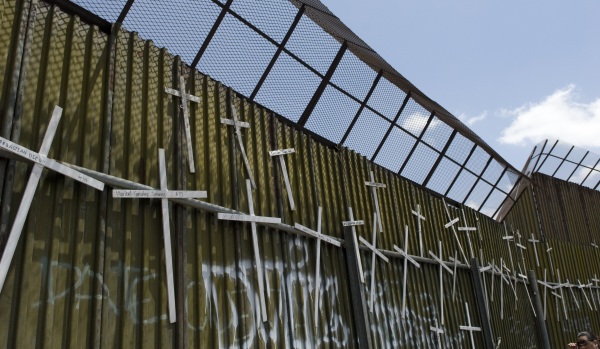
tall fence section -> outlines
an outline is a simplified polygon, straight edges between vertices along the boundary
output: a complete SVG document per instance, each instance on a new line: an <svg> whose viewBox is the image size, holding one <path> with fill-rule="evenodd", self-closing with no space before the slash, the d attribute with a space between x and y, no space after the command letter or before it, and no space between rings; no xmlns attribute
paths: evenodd
<svg viewBox="0 0 600 349"><path fill-rule="evenodd" d="M435 133L436 113L422 106L428 117L403 158L412 158L421 141L437 151L423 180L415 181L403 172L421 168L407 160L399 171L374 160L376 147L370 156L344 142L327 140L325 123L312 129L259 104L237 85L235 90L195 69L183 53L177 56L130 31L122 15L145 1L127 2L121 11L87 8L67 1L5 0L0 4L0 137L0 248L3 252L0 267L0 347L56 347L349 348L433 347L440 348L526 348L561 347L580 331L600 328L598 317L600 259L594 211L600 201L596 190L537 172L535 164L525 178L491 154L472 161L489 148L452 130ZM213 2L222 10L204 14L213 22L243 11L246 1ZM434 107L417 91L394 97L401 119L415 114L403 105L417 102ZM449 194L463 171L475 179L454 194ZM325 12L323 7L318 14L297 16L308 29ZM493 190L500 191L493 210L481 210ZM320 2L291 3L303 11L318 11ZM389 159L408 149L399 145L388 149ZM533 152L530 164L549 154L542 150ZM444 193L423 182L444 183ZM117 16L108 24L97 13ZM322 92L334 87L335 79L324 83ZM369 104L363 99L362 110L349 116L356 119ZM369 133L366 123L357 142ZM158 16L145 25L161 25ZM335 109L327 116L336 123ZM477 205L466 202L478 196Z"/></svg>

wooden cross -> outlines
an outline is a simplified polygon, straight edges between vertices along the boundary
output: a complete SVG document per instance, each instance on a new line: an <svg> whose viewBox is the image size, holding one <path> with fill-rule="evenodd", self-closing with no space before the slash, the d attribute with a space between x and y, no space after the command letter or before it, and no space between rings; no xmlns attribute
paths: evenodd
<svg viewBox="0 0 600 349"><path fill-rule="evenodd" d="M317 322L318 314L318 310L320 306L320 268L321 246L321 241L324 241L341 248L341 242L334 239L325 235L321 234L322 211L322 207L319 206L318 211L317 227L317 231L314 231L308 228L297 223L295 223L294 228L312 237L317 239L316 266L315 289L314 319L315 325Z"/></svg>
<svg viewBox="0 0 600 349"><path fill-rule="evenodd" d="M508 235L508 231L506 226L506 222L504 222L504 224L505 236L501 238L506 241L510 259L511 263L511 269L515 270L514 269L514 264L511 250L510 245L510 241L515 239L513 235Z"/></svg>
<svg viewBox="0 0 600 349"><path fill-rule="evenodd" d="M573 285L568 281L570 280L566 279L566 283L562 285L566 287L569 289L573 299L574 299L575 303L577 307L577 309L580 309L579 302L578 302L573 290Z"/></svg>
<svg viewBox="0 0 600 349"><path fill-rule="evenodd" d="M373 308L373 304L375 292L375 264L377 256L384 260L387 264L390 260L384 255L376 248L377 236L377 214L375 211L374 215L373 228L373 239L371 244L363 238L359 237L360 242L361 242L368 248L372 251L372 259L371 268L372 266L371 275L371 288L369 304L369 308L372 312Z"/></svg>
<svg viewBox="0 0 600 349"><path fill-rule="evenodd" d="M480 277L482 278L484 295L485 299L485 303L487 312L489 313L489 302L487 292L486 278L484 274ZM484 273L492 268L491 264L487 266L478 268L480 273ZM480 248L480 253L481 265L483 266L484 264L483 254L483 250L481 249Z"/></svg>
<svg viewBox="0 0 600 349"><path fill-rule="evenodd" d="M438 241L439 256L435 255L434 253L429 250L428 252L431 257L439 264L439 276L440 298L440 304L441 324L444 325L444 302L443 281L443 270L446 269L452 276L455 273L447 266L443 260L442 251L442 242Z"/></svg>
<svg viewBox="0 0 600 349"><path fill-rule="evenodd" d="M402 319L406 319L406 295L407 273L407 262L411 262L413 264L418 268L420 268L420 264L416 262L413 258L411 258L408 252L408 224L405 227L405 245L404 243L405 250L400 249L397 245L393 245L393 248L404 257L403 282L403 287L402 310Z"/></svg>
<svg viewBox="0 0 600 349"><path fill-rule="evenodd" d="M348 226L352 227L352 230L355 246L359 247L358 243L356 231L355 226L364 225L364 220L354 220L353 211L352 207L348 207L348 212L350 221L343 221L342 224L344 226ZM363 269L362 271L362 266L359 249L357 247L356 252L356 257L358 262L359 276L362 283L365 283Z"/></svg>
<svg viewBox="0 0 600 349"><path fill-rule="evenodd" d="M251 184L251 182L248 178L246 181L246 186L248 199L249 215L241 214L219 213L217 217L220 220L224 220L246 222L250 222L252 235L253 249L257 273L257 280L261 306L262 322L267 322L268 320L267 316L264 286L265 279L264 279L257 234L256 223L281 223L281 218L259 216L255 216L254 209ZM261 318L259 314L259 321Z"/></svg>
<svg viewBox="0 0 600 349"><path fill-rule="evenodd" d="M525 263L524 252L522 251L526 250L526 248L525 246L521 244L521 235L517 229L517 234L516 232L519 241L517 242L515 242L515 244L520 250L521 255L523 264L525 267Z"/></svg>
<svg viewBox="0 0 600 349"><path fill-rule="evenodd" d="M374 200L376 212L378 225L379 229L379 232L383 232L382 225L381 217L378 199L377 193L377 189L380 188L386 188L385 184L375 182L373 171L370 171L370 177L371 181L365 181L365 185L371 187L371 189Z"/></svg>
<svg viewBox="0 0 600 349"><path fill-rule="evenodd" d="M596 287L597 298L600 300L600 293L598 291L598 283L600 280L600 279L597 278L597 273L596 275L595 273L594 278L590 279L594 282L594 286Z"/></svg>
<svg viewBox="0 0 600 349"><path fill-rule="evenodd" d="M560 296L559 298L561 299L564 313L565 317L565 319L568 319L565 302L564 298L563 287L566 285L561 283L560 273L559 269L555 270L557 271L558 285L555 287L558 288L560 292Z"/></svg>
<svg viewBox="0 0 600 349"><path fill-rule="evenodd" d="M426 221L426 218L422 215L421 214L420 206L418 203L416 206L416 211L411 209L413 216L414 214L417 218L418 233L419 237L420 257L423 257L423 242L422 235L421 220Z"/></svg>
<svg viewBox="0 0 600 349"><path fill-rule="evenodd" d="M176 322L176 314L175 291L170 227L170 219L168 205L168 200L174 198L207 198L207 191L187 191L179 190L171 191L167 189L167 173L165 155L164 149L159 149L159 166L160 186L160 190L113 190L112 194L114 198L127 198L131 199L150 198L161 198L161 203L163 234L163 239L165 251L165 264L167 280L169 315L170 324Z"/></svg>
<svg viewBox="0 0 600 349"><path fill-rule="evenodd" d="M533 244L533 248L536 260L536 266L540 267L539 266L539 260L536 246L536 242L537 243L541 241L535 239L533 232L531 235L532 238L527 241L531 242Z"/></svg>
<svg viewBox="0 0 600 349"><path fill-rule="evenodd" d="M186 84L183 76L180 76L179 83L179 91L171 88L165 87L165 92L174 96L180 97L181 101L181 107L183 111L183 117L186 136L189 169L191 173L195 173L193 150L190 127L188 106L187 103L188 101L198 103L200 103L200 98L196 96L187 93L185 89Z"/></svg>
<svg viewBox="0 0 600 349"><path fill-rule="evenodd" d="M589 287L593 284L584 285L581 283L579 279L576 281L578 282L578 286L577 286L582 292L587 303L591 310L594 310L590 301L584 289L584 287Z"/></svg>
<svg viewBox="0 0 600 349"><path fill-rule="evenodd" d="M537 317L537 315L530 295L528 290L526 281L524 280L528 280L527 276L521 273L518 274L518 275L521 279L523 283L523 285L525 289L525 293L526 293L531 306L534 317ZM519 268L520 270L520 265Z"/></svg>
<svg viewBox="0 0 600 349"><path fill-rule="evenodd" d="M430 331L434 332L434 333L436 336L437 345L439 349L441 349L442 348L440 335L444 334L444 330L440 327L438 327L438 322L436 317L434 320L434 325L436 326L430 326Z"/></svg>
<svg viewBox="0 0 600 349"><path fill-rule="evenodd" d="M449 257L450 261L453 262L453 279L452 296L453 302L455 299L456 279L457 271L457 266L458 262L457 255L457 251L455 251L454 257Z"/></svg>
<svg viewBox="0 0 600 349"><path fill-rule="evenodd" d="M491 290L490 301L493 302L494 300L494 280L496 276L496 270L495 261L496 260L492 259L492 264L490 265L492 270L491 286Z"/></svg>
<svg viewBox="0 0 600 349"><path fill-rule="evenodd" d="M283 174L285 184L289 200L291 210L294 211L295 209L295 205L292 193L290 182L286 165L285 160L283 156L287 154L294 153L296 149L292 148L284 149L269 151L269 154L271 157L276 156L279 158L280 167Z"/></svg>
<svg viewBox="0 0 600 349"><path fill-rule="evenodd" d="M458 223L460 219L457 217L453 219L452 218L448 209L448 206L443 198L442 199L445 210L450 221L446 224L444 226L446 229L450 227L451 227L456 241L458 245L462 255L465 262L466 263L468 264L469 262L463 249L455 229L454 224Z"/></svg>
<svg viewBox="0 0 600 349"><path fill-rule="evenodd" d="M22 200L19 207L5 247L0 263L0 292L1 292L9 270L10 265L23 229L31 204L44 167L64 175L101 191L104 189L104 183L96 180L47 157L62 114L62 108L56 106L54 109L39 151L37 153L1 137L0 138L0 148L10 153L34 163L29 179L24 191Z"/></svg>
<svg viewBox="0 0 600 349"><path fill-rule="evenodd" d="M469 312L468 303L465 302L465 305L467 317L467 325L465 326L461 325L459 328L464 331L469 331L471 343L472 345L472 349L475 349L475 345L474 341L473 332L477 331L481 331L481 328L479 327L472 326Z"/></svg>
<svg viewBox="0 0 600 349"><path fill-rule="evenodd" d="M467 223L466 218L464 212L464 210L462 210L463 219L465 226L461 227L458 227L458 231L462 231L466 232L468 242L471 255L471 258L475 258L472 245L470 236L469 232L471 231L475 231L476 229L475 227L471 227L467 226Z"/></svg>
<svg viewBox="0 0 600 349"><path fill-rule="evenodd" d="M549 260L551 270L551 274L554 275L553 268L551 253L550 252L552 251L552 247L547 248L546 250ZM548 246L548 243L547 244Z"/></svg>
<svg viewBox="0 0 600 349"><path fill-rule="evenodd" d="M233 126L235 131L237 141L240 148L244 164L248 174L252 189L256 189L256 185L245 149L242 139L241 134L241 128L249 128L250 126L249 124L244 122L240 122L236 111L234 106L232 104L231 109L233 120L224 118L221 118L221 123L226 125Z"/></svg>

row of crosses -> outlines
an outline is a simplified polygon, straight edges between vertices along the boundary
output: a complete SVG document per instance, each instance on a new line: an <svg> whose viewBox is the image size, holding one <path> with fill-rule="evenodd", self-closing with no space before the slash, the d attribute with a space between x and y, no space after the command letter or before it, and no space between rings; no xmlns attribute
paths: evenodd
<svg viewBox="0 0 600 349"><path fill-rule="evenodd" d="M75 170L68 166L47 157L62 114L62 109L57 106L54 110L39 151L35 152L0 137L0 147L5 153L33 162L34 164L10 233L4 253L0 262L0 292L2 289L43 168L55 171L100 191L104 190L104 183ZM170 237L168 201L174 198L188 198L199 199L208 197L205 191L168 190L167 185L165 152L159 148L159 164L160 190L113 190L113 198L160 199L162 216L168 295L169 319L171 323L176 322L173 262ZM259 321L268 321L264 287L265 283L258 244L256 223L281 223L281 218L256 216L253 207L252 189L256 187L241 138L241 128L249 128L249 123L241 122L232 107L233 119L220 119L223 124L233 126L249 178L246 182L249 210L249 214L218 213L218 220L225 220L247 222L251 225L253 246L261 310L259 315ZM377 190L386 188L385 184L375 182L374 175L371 170L370 180L364 183L372 192L375 209L373 216L372 241L370 242L360 236L358 240L372 252L371 275L371 291L368 308L373 309L375 284L375 268L377 256L386 263L390 261L377 247L377 234L383 232ZM318 207L317 231L296 223L294 227L297 231L317 240L316 287L314 306L315 322L320 304L320 264L321 240L340 248L341 241L321 233L322 208ZM405 231L404 250L394 244L393 249L404 259L402 318L407 316L406 301L407 267L409 262L419 269L420 264L414 260L408 252L408 225ZM454 270L450 269L443 260L441 240L438 247L438 255L428 250L433 262L439 264L440 296L443 294L443 270L454 276L452 294L454 295L456 279L457 251L449 260L454 263ZM552 285L546 281L546 274L542 283L556 297L562 299L564 312L566 318L566 308L564 303L563 288L569 288L578 308L579 304L573 293L574 286L582 289L593 285L571 284L567 278L566 283L561 283L558 269L559 285ZM268 152L271 157L278 157L287 191L291 210L295 209L289 178L283 155L294 153L294 149L281 149ZM481 268L480 273L492 269L493 275L500 274L500 291L502 295L502 280L510 285L517 300L516 287L504 275L509 276L510 271L501 258L500 267L493 264ZM513 241L520 250L523 267L521 271L525 271L525 261L523 251L527 248L521 244L521 235L517 232L518 241L505 230L505 235L502 239L508 243L512 271L516 274L509 241ZM416 205L416 210L412 210L412 214L416 217L419 240L419 256L424 257L421 222L426 220L421 211L420 205ZM186 94L184 90L185 82L180 79L180 91L166 91L181 97L184 117L188 117L187 108L183 106L188 101L199 101L198 97ZM459 218L452 218L445 204L449 222L443 227L452 229L463 258L467 260L455 230L455 224L459 222ZM355 226L364 224L363 220L354 220L352 208L348 208L350 220L343 222L343 226L352 226L354 239L357 246ZM466 233L471 256L475 257L469 233L478 229L466 225L457 229ZM188 155L190 172L194 173L194 169L191 142L188 137ZM539 266L536 244L540 242L532 235L528 241L533 243L536 263ZM364 276L359 252L357 252L360 279L364 284ZM436 319L432 330L438 335L443 332ZM444 325L443 295L440 305L441 325ZM526 276L519 272L519 277L525 287ZM474 327L469 324L462 330L475 331ZM189 122L185 122L186 126L186 138L189 134ZM587 303L592 309L592 304L584 292ZM544 293L544 310L546 307L546 293ZM548 247L547 252L549 257L552 249ZM594 278L596 286L599 280ZM533 304L530 297L530 303L533 310ZM466 304L468 320L468 305Z"/></svg>

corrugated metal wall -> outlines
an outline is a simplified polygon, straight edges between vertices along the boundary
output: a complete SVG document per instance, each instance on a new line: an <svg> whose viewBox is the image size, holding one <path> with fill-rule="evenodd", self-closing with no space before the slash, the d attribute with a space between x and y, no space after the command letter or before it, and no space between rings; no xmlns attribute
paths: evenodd
<svg viewBox="0 0 600 349"><path fill-rule="evenodd" d="M366 281L362 289L365 304L375 291L374 309L367 314L374 348L438 346L430 326L442 321L440 302L444 304L442 348L470 348L470 335L458 327L467 324L464 303L468 303L473 326L482 326L481 308L487 308L493 342L503 348L538 348L542 342L525 283L515 275L533 269L539 280L559 281L553 269L559 269L563 281L587 283L597 272L598 253L590 244L597 232L585 230L596 222L592 209L598 200L595 192L537 177L535 186L525 191L503 225L465 208L460 210L350 151L329 148L300 133L267 110L239 98L232 90L182 64L178 58L116 25L110 36L44 2L4 0L0 8L0 67L2 136L34 150L40 145L54 104L65 108L49 157L110 177L159 188L158 148L166 149L168 189L208 190L209 211L172 202L170 207L178 322L170 325L168 318L165 261L159 200L112 199L109 186L101 193L45 169L7 279L0 296L0 347L94 347L311 348L358 348L357 330L349 282L345 249L322 243L320 310L314 323L316 241L293 231L294 222L316 230L318 206L323 206L322 233L343 240L342 221L349 220L348 207L366 224L357 228L357 234L372 242L374 202L366 183L372 170L376 181L387 185L378 191L383 227L376 246L390 258L389 264L376 257L375 275L371 274L372 254L364 247L361 256ZM258 188L253 191L255 215L281 217L283 226L258 226L259 244L266 282L268 323L258 322L259 298L249 224L217 220L215 212L226 209L249 213L245 184L247 176L232 128L220 123L220 118L231 118L232 106L252 128L243 132L244 143ZM574 289L562 288L568 319L554 297L547 294L547 324L553 345L562 346L580 330L600 327L584 297L598 296L597 289ZM32 165L21 161L0 159L2 194L0 242L4 245ZM196 173L189 173L178 99L164 93L164 86L176 88L180 75L185 77L188 91L202 101L189 107ZM475 257L481 267L504 260L512 275L505 281L492 271L481 272L485 303L476 301L476 282L468 264ZM295 147L286 160L297 210L290 210L280 167L267 151ZM440 240L444 262L455 254L461 262L454 277L443 270L443 294L439 292L439 267L427 251L437 254ZM422 264L418 270L394 251L394 244L404 249L405 225L409 233L408 252ZM545 243L538 247L540 267L532 253L531 234ZM476 227L477 231L456 231L444 225L455 218L461 218L455 227ZM411 212L419 206L426 220L421 222L422 250L416 216ZM407 275L406 316L403 320L403 277ZM478 332L473 335L476 348L484 348L484 334ZM515 242L528 246L523 256ZM501 239L504 235L515 235L513 242ZM374 291L369 287L373 275L376 279ZM545 250L551 245L553 258Z"/></svg>

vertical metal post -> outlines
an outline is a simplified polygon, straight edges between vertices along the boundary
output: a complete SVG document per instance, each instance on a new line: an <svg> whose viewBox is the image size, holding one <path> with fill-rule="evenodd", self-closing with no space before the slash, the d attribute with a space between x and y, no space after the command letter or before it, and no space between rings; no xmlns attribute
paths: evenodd
<svg viewBox="0 0 600 349"><path fill-rule="evenodd" d="M370 349L373 348L367 313L367 305L363 296L362 286L358 272L358 259L356 258L359 247L355 242L355 240L353 236L352 227L344 227L344 234L346 254L346 258L348 273L348 286L350 290L352 305L352 309L354 317L354 322L358 339L358 347Z"/></svg>
<svg viewBox="0 0 600 349"><path fill-rule="evenodd" d="M544 312L541 301L539 291L537 285L537 278L535 272L532 270L528 270L528 279L532 297L533 299L535 308L538 315L535 319L539 334L542 340L543 348L550 349L551 347L550 341L546 324L542 315Z"/></svg>
<svg viewBox="0 0 600 349"><path fill-rule="evenodd" d="M494 349L490 320L487 312L480 272L479 271L479 266L476 258L472 258L471 263L471 269L472 279L476 301L478 311L481 322L481 328L483 329L484 345L485 349Z"/></svg>

